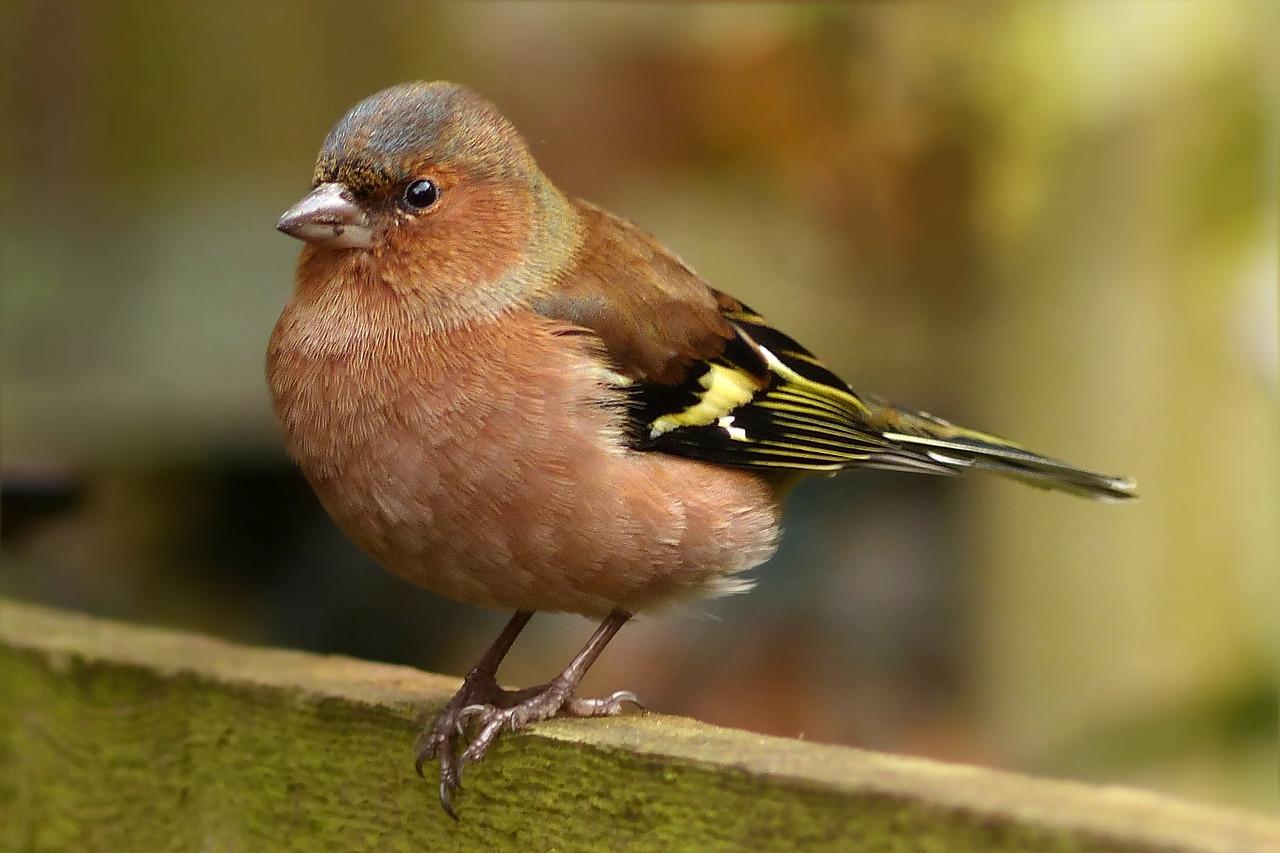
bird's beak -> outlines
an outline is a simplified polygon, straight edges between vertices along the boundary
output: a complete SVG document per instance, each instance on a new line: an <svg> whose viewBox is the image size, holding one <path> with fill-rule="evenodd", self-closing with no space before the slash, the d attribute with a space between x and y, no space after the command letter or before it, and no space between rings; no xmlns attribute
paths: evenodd
<svg viewBox="0 0 1280 853"><path fill-rule="evenodd" d="M276 226L279 231L303 241L337 249L368 248L372 245L372 229L364 212L341 183L332 182L319 185L281 217Z"/></svg>

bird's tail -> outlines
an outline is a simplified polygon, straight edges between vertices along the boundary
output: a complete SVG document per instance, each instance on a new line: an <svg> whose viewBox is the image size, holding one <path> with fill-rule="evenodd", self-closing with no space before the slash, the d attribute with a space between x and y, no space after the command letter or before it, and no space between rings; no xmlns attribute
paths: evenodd
<svg viewBox="0 0 1280 853"><path fill-rule="evenodd" d="M1030 451L1005 439L955 425L926 413L907 410L863 398L879 421L883 437L909 451L922 454L942 468L957 473L966 469L988 470L1034 486L1102 500L1121 501L1136 498L1134 483L1128 479L1089 471Z"/></svg>

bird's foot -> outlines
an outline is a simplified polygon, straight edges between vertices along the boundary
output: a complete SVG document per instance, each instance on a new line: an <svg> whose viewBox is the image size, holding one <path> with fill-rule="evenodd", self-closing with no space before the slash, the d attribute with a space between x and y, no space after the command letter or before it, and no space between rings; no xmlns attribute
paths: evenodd
<svg viewBox="0 0 1280 853"><path fill-rule="evenodd" d="M556 717L600 717L617 715L628 704L644 709L637 696L629 691L619 691L603 698L581 698L573 694L574 686L561 677L545 684L516 691L504 690L491 681L465 683L432 724L423 730L417 741L415 768L423 776L423 766L430 760L440 759L440 799L446 813L457 820L452 804L452 794L461 788L461 772L466 765L480 762L504 729L514 731L527 725ZM457 751L469 728L477 732L463 750Z"/></svg>
<svg viewBox="0 0 1280 853"><path fill-rule="evenodd" d="M451 793L460 788L461 765L457 761L456 742L465 732L462 710L477 703L500 705L508 692L499 687L492 678L472 679L468 678L432 723L420 732L415 745L415 769L419 776L425 778L424 767L427 762L438 758L441 766L440 798L445 811L457 821L451 803Z"/></svg>
<svg viewBox="0 0 1280 853"><path fill-rule="evenodd" d="M627 703L643 708L637 696L629 691L619 691L604 698L582 698L574 696L569 688L554 680L510 707L503 707L493 704L471 704L461 710L459 721L464 728L474 726L479 730L459 757L460 766L480 761L504 729L514 731L532 723L543 721L557 716L582 718L612 716L621 712Z"/></svg>

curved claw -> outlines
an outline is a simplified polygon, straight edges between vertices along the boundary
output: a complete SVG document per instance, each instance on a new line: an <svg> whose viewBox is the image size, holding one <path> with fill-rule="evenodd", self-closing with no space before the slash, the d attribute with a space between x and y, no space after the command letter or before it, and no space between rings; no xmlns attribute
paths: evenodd
<svg viewBox="0 0 1280 853"><path fill-rule="evenodd" d="M476 717L482 717L487 713L494 709L494 706L481 704L470 704L460 709L455 716L455 725L459 735L465 734L465 728L470 719Z"/></svg>
<svg viewBox="0 0 1280 853"><path fill-rule="evenodd" d="M415 760L414 764L415 770L419 776L425 778L423 769L427 763L448 752L448 745L442 738L437 725L426 729L419 735L415 744Z"/></svg>
<svg viewBox="0 0 1280 853"><path fill-rule="evenodd" d="M441 804L445 812L456 821L459 820L452 803L453 792L463 790L460 776L463 764L456 754L451 739L440 751L440 772L439 795Z"/></svg>
<svg viewBox="0 0 1280 853"><path fill-rule="evenodd" d="M415 770L420 777L425 778L424 770L423 769L428 762L434 760L437 756L437 749L434 743L429 742L424 746L417 746L414 765Z"/></svg>
<svg viewBox="0 0 1280 853"><path fill-rule="evenodd" d="M609 701L620 707L622 703L629 703L639 710L647 712L647 708L643 702L633 691L621 690L615 692L608 697Z"/></svg>
<svg viewBox="0 0 1280 853"><path fill-rule="evenodd" d="M452 803L452 790L447 779L442 778L440 783L439 794L441 805L446 814L456 822L460 822L460 819L454 810Z"/></svg>

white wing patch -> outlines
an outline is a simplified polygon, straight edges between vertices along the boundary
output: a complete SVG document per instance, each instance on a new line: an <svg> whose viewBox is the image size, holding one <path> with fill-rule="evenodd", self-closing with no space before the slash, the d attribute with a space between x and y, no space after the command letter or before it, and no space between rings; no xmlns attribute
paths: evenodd
<svg viewBox="0 0 1280 853"><path fill-rule="evenodd" d="M716 421L717 425L726 432L730 439L740 441L746 441L748 438L746 430L740 427L733 426L734 416L729 415L721 417Z"/></svg>

